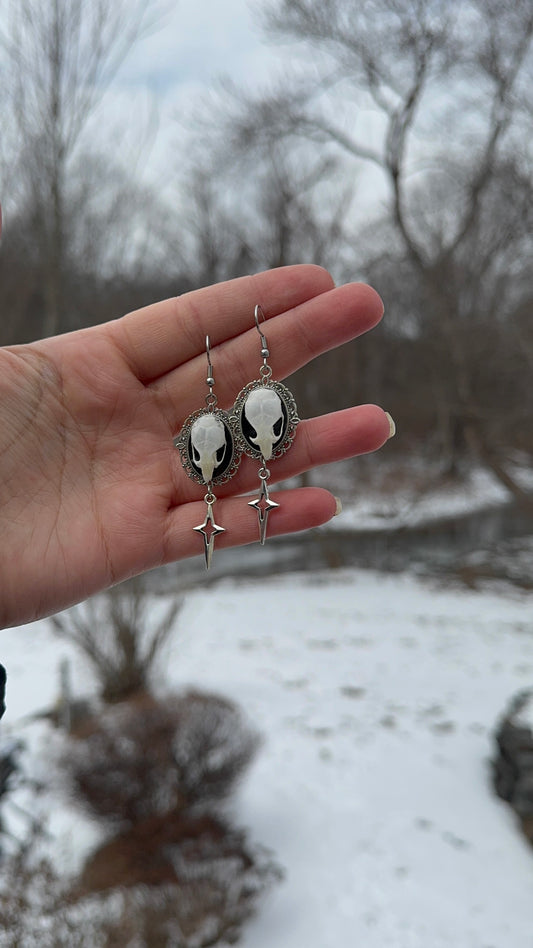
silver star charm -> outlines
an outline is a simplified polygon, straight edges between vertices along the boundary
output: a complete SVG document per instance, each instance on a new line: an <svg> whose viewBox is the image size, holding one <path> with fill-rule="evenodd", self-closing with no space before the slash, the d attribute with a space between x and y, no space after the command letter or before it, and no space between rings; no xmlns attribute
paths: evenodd
<svg viewBox="0 0 533 948"><path fill-rule="evenodd" d="M207 571L210 568L214 549L215 540L218 535L226 531L224 528L216 524L213 514L212 504L208 504L206 516L203 523L193 528L194 530L202 535L204 542L204 550L206 567Z"/></svg>
<svg viewBox="0 0 533 948"><path fill-rule="evenodd" d="M270 499L266 479L262 479L262 483L259 496L256 500L248 502L248 505L256 509L258 514L258 518L260 535L260 542L263 546L266 539L268 516L271 511L281 505Z"/></svg>

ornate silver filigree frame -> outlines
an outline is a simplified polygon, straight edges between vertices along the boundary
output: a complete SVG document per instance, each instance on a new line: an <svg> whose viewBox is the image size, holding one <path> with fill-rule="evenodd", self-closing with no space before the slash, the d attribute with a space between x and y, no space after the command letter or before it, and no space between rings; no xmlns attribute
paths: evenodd
<svg viewBox="0 0 533 948"><path fill-rule="evenodd" d="M191 437L191 429L194 423L200 416L211 413L217 416L222 422L227 433L231 440L231 457L227 467L222 474L213 477L211 484L218 485L226 483L237 471L241 458L241 452L236 434L233 418L229 413L221 409L214 407L210 409L202 408L188 416L179 434L173 440L174 447L179 450L183 467L187 475L198 484L205 485L205 481L194 465L190 452Z"/></svg>
<svg viewBox="0 0 533 948"><path fill-rule="evenodd" d="M282 402L285 409L287 420L285 431L281 439L273 449L271 460L281 457L290 447L294 439L297 426L300 420L294 396L286 386L277 381L258 379L247 384L237 396L230 419L234 429L240 450L248 456L255 458L261 458L260 449L252 447L244 435L242 425L242 420L245 402L248 396L253 390L266 388L275 391Z"/></svg>

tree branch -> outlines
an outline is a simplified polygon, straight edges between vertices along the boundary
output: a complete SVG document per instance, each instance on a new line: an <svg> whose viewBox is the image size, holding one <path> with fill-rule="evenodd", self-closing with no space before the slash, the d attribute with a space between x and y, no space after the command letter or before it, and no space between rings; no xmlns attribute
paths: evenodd
<svg viewBox="0 0 533 948"><path fill-rule="evenodd" d="M496 68L494 72L499 78L491 105L488 135L479 169L472 182L465 216L453 240L447 249L447 255L451 256L470 233L478 217L482 195L492 178L492 171L499 142L511 122L512 110L506 107L506 103L513 89L530 47L533 33L533 17L527 30L523 33L517 50L511 60L508 73L503 75Z"/></svg>

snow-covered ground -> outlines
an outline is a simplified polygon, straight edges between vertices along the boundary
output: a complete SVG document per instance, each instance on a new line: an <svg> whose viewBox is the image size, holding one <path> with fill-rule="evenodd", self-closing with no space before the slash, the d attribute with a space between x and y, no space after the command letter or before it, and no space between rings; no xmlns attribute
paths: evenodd
<svg viewBox="0 0 533 948"><path fill-rule="evenodd" d="M374 529L395 528L427 523L437 519L461 516L480 510L502 506L509 502L511 495L489 471L482 469L474 469L460 481L453 483L442 483L437 477L434 482L426 475L425 482L420 480L420 474L414 465L411 479L406 475L400 485L388 482L388 489L384 489L383 482L378 479L373 487L365 483L365 488L358 495L353 488L347 491L349 500L344 506L344 511L327 526L331 529ZM527 481L523 471L521 481ZM524 486L531 487L530 480Z"/></svg>
<svg viewBox="0 0 533 948"><path fill-rule="evenodd" d="M424 584L412 577L352 570L318 575L290 575L261 582L227 582L189 594L165 660L165 682L173 688L190 683L226 694L240 703L265 737L265 744L240 791L234 820L250 828L251 838L271 848L286 872L286 880L274 889L243 936L243 948L515 948L533 947L533 852L520 835L510 809L492 794L489 762L492 728L511 696L533 684L533 597L506 589L476 593ZM7 730L17 730L17 720L49 702L57 690L57 667L60 657L71 652L41 623L1 633L0 654L9 671ZM77 688L86 688L87 675L77 663Z"/></svg>

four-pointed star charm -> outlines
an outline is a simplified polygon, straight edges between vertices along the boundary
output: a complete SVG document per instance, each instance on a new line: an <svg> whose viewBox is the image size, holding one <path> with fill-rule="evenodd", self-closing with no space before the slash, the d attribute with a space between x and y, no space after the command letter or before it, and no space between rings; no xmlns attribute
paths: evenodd
<svg viewBox="0 0 533 948"><path fill-rule="evenodd" d="M260 535L260 540L261 546L265 544L267 530L268 516L271 511L281 505L270 499L267 485L266 478L262 478L261 490L259 496L256 500L248 502L248 505L256 509L258 514L258 518Z"/></svg>
<svg viewBox="0 0 533 948"><path fill-rule="evenodd" d="M206 569L210 569L214 548L215 540L218 535L226 531L224 528L216 524L213 514L212 504L208 502L206 516L203 523L193 528L194 530L202 535L204 542L204 549Z"/></svg>

